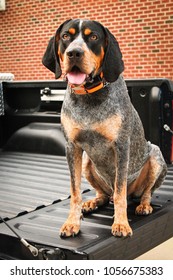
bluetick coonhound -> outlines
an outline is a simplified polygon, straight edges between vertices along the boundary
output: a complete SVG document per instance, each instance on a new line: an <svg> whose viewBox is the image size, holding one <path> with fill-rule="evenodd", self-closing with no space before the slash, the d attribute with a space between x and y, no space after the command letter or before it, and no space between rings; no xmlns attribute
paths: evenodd
<svg viewBox="0 0 173 280"><path fill-rule="evenodd" d="M55 36L51 38L43 58L43 64L54 73L56 78L60 77L62 73L60 61L63 63L63 67L68 84L62 108L61 117L62 126L67 143L66 151L71 177L71 199L69 216L60 230L60 237L67 237L77 235L80 229L81 212L89 212L107 203L112 196L114 207L114 221L112 225L112 235L117 236L131 236L132 232L127 216L127 195L133 195L140 198L140 203L135 210L137 215L149 215L153 210L150 204L152 192L160 186L166 174L166 165L159 147L146 141L141 121L129 98L125 82L121 74L125 70L121 52L118 43L109 30L96 21L75 19L65 21L57 30ZM86 202L82 203L80 188L82 172L96 191L96 197Z"/></svg>

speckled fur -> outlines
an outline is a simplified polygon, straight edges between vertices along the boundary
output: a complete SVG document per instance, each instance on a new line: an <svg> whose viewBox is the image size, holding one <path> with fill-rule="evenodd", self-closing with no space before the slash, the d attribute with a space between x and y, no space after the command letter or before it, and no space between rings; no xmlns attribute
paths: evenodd
<svg viewBox="0 0 173 280"><path fill-rule="evenodd" d="M112 83L105 88L95 94L82 96L71 93L70 89L67 89L62 109L62 113L74 119L76 123L80 124L82 129L75 141L88 155L95 165L100 176L108 183L112 189L114 189L115 173L114 155L113 150L116 145L124 145L130 138L130 152L128 168L129 183L134 180L149 155L151 148L151 144L145 140L143 128L139 117L130 100L125 83L121 75L116 82ZM117 114L121 116L123 124L119 133L119 137L116 142L110 143L101 135L92 130L91 127L94 123L98 123L102 122L107 118ZM116 123L111 126L116 126Z"/></svg>
<svg viewBox="0 0 173 280"><path fill-rule="evenodd" d="M86 75L93 75L93 79L99 78L102 71L103 81L107 82L102 89L96 90L91 94L86 93L87 86L81 96L72 89L71 84L68 84L62 108L61 117L62 128L67 142L67 157L71 178L71 196L70 211L67 220L62 226L60 230L60 236L65 237L76 235L80 229L81 210L85 212L93 211L98 207L108 202L111 196L114 203L114 221L112 225L112 234L115 236L132 236L132 230L129 224L127 216L127 195L132 195L140 197L140 204L136 209L136 215L149 215L153 210L150 204L152 191L160 186L166 174L166 165L160 150L158 147L146 141L142 124L140 119L130 100L125 82L121 74L124 69L121 51L115 38L109 31L109 30L96 21L82 20L77 19L75 20L68 20L59 27L54 38L51 39L43 58L43 64L49 69L54 72L57 79L61 74L60 58L65 61L64 66L68 75L72 71L75 73L73 66L77 67L80 72ZM96 191L96 197L93 199L82 204L82 199L80 191L81 177L82 170L86 178ZM94 70L93 65L98 65ZM94 86L91 81L90 86Z"/></svg>
<svg viewBox="0 0 173 280"><path fill-rule="evenodd" d="M109 85L103 89L91 95L80 96L75 94L68 88L65 97L62 109L62 115L68 116L69 120L73 119L74 122L79 129L72 143L85 152L85 167L88 168L91 161L90 166L95 169L95 174L100 177L101 184L92 170L86 177L96 190L96 198L88 202L83 204L83 211L88 212L107 202L106 197L113 197L115 205L115 221L112 227L112 233L116 236L126 236L132 234L126 216L126 203L123 199L127 194L141 197L141 203L136 209L137 215L149 215L152 211L152 207L150 206L151 194L154 190L160 186L166 174L166 165L159 148L151 143L146 141L142 124L138 114L131 103L123 77L120 75L117 81ZM93 129L94 125L98 126L98 124L104 123L105 119L112 119L112 116L120 116L122 122L117 135L117 123L112 123L112 131L115 131L115 139L108 139L103 135ZM149 161L149 167L144 179L140 179L140 186L134 185L139 182L134 180L141 176L144 165ZM67 141L67 148L71 142L70 135L66 135L66 129L64 126L64 131ZM124 201L124 206L121 205L121 201ZM68 166L73 166L70 161ZM75 176L73 172L72 176L73 180ZM88 174L87 170L83 173ZM123 210L117 211L122 208Z"/></svg>

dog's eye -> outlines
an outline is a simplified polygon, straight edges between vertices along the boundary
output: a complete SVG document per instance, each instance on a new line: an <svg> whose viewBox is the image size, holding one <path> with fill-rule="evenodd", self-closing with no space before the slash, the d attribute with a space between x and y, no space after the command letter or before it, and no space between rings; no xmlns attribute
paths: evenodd
<svg viewBox="0 0 173 280"><path fill-rule="evenodd" d="M95 34L91 34L93 35L90 35L90 40L93 41L97 40L98 38L99 37Z"/></svg>
<svg viewBox="0 0 173 280"><path fill-rule="evenodd" d="M62 35L62 39L65 40L69 40L70 38L70 36L69 35L65 33L65 34Z"/></svg>

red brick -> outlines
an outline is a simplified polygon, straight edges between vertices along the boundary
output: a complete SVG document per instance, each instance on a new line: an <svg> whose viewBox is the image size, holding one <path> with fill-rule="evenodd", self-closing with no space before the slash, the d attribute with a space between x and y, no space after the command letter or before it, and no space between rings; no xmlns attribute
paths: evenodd
<svg viewBox="0 0 173 280"><path fill-rule="evenodd" d="M87 0L75 1L68 0L66 1L46 0L43 2L40 0L6 0L7 11L0 13L0 72L13 72L17 80L30 79L54 79L54 74L48 71L41 63L41 59L49 39L55 32L57 28L62 22L68 18L90 18L99 21L107 26L114 34L118 40L123 54L126 68L124 73L125 77L131 78L150 77L173 77L173 51L172 47L173 43L172 19L173 11L173 7L172 0L156 1L145 0L141 1L137 0L114 1L104 0L95 1L95 0L85 1ZM164 63L159 65L159 61ZM154 31L156 33L147 33ZM158 41L158 44L153 43ZM146 27L150 29L143 29Z"/></svg>

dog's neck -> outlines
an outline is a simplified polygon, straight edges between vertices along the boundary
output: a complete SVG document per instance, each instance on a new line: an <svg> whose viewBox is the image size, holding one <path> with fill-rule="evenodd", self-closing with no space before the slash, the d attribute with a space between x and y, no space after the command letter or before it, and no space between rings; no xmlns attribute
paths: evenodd
<svg viewBox="0 0 173 280"><path fill-rule="evenodd" d="M91 94L105 87L107 84L104 80L102 71L101 73L93 78L92 82L87 82L83 85L76 86L68 83L68 84L71 89L73 93L81 95L90 94Z"/></svg>

